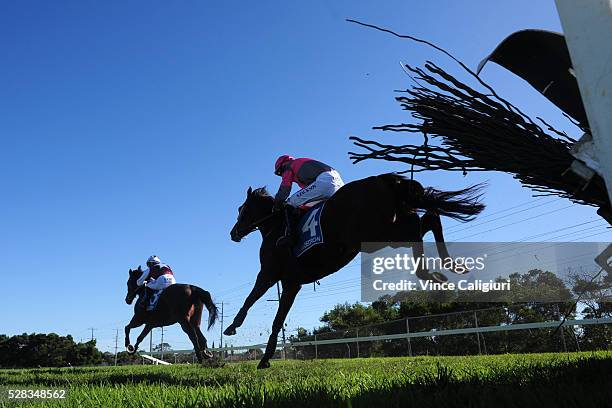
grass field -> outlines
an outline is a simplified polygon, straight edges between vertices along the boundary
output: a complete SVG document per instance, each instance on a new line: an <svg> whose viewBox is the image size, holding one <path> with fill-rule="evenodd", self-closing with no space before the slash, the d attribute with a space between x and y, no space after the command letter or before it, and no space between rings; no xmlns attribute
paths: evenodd
<svg viewBox="0 0 612 408"><path fill-rule="evenodd" d="M108 407L220 407L268 406L297 408L305 406L328 407L444 407L459 406L482 407L528 406L581 407L585 406L600 407L612 406L612 352L544 354L455 357L374 358L364 359L303 361L274 361L271 369L256 371L254 362L228 364L221 368L207 368L194 365L102 367L65 369L0 370L0 386L11 388L36 387L68 387L70 394L64 402L36 402L31 406ZM0 406L15 406L4 399Z"/></svg>

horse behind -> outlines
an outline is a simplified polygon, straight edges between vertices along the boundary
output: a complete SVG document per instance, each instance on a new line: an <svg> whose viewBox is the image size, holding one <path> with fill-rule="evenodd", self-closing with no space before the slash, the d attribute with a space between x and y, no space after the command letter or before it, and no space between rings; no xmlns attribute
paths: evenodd
<svg viewBox="0 0 612 408"><path fill-rule="evenodd" d="M211 297L209 292L194 285L184 284L174 284L165 289L162 293L154 310L148 311L138 307L138 300L134 308L134 315L129 323L125 327L125 346L130 354L134 354L137 350L139 345L153 328L172 325L178 322L192 343L199 362L212 357L212 353L207 349L207 341L200 329L203 307L207 308L209 314L208 323L208 330L212 327L218 318L218 310ZM140 266L134 270L130 269L127 284L127 294L125 300L127 304L131 304L136 296L144 296L144 285L139 287L136 283L143 271ZM131 329L141 326L145 325L134 346L130 344L129 334Z"/></svg>

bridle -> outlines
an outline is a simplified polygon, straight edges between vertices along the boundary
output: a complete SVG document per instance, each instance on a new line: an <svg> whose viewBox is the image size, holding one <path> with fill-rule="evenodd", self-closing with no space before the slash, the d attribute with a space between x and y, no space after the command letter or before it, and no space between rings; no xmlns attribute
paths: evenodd
<svg viewBox="0 0 612 408"><path fill-rule="evenodd" d="M131 299L131 301L130 302L134 300L141 292L144 287L144 285L140 286L138 286L132 291L127 294L126 299Z"/></svg>
<svg viewBox="0 0 612 408"><path fill-rule="evenodd" d="M261 227L261 225L277 215L277 212L273 212L249 224L249 226L245 228L241 231L236 231L239 239L243 238ZM240 220L242 213L242 209L239 215L238 220Z"/></svg>
<svg viewBox="0 0 612 408"><path fill-rule="evenodd" d="M129 292L126 296L126 300L129 299L132 301L138 296L140 295L145 286L145 285L140 286L136 285L135 289ZM136 281L139 278L135 278ZM138 271L138 269L137 269L134 271ZM142 276L142 271L141 274Z"/></svg>

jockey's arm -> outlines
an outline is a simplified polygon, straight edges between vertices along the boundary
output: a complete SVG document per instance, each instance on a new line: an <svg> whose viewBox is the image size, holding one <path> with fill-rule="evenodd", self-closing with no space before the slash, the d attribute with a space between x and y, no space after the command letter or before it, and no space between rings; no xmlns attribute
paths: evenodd
<svg viewBox="0 0 612 408"><path fill-rule="evenodd" d="M147 287L152 290L157 291L166 289L169 286L176 283L176 282L172 273L167 274L162 274L157 278L147 283Z"/></svg>
<svg viewBox="0 0 612 408"><path fill-rule="evenodd" d="M152 290L159 290L164 288L161 285L163 280L158 278L147 283L147 287Z"/></svg>
<svg viewBox="0 0 612 408"><path fill-rule="evenodd" d="M283 205L290 194L293 181L294 181L294 172L290 169L283 171L281 184L275 196L274 205L275 208L279 208Z"/></svg>
<svg viewBox="0 0 612 408"><path fill-rule="evenodd" d="M148 268L143 271L142 275L138 278L137 283L138 286L142 286L150 274L150 268Z"/></svg>

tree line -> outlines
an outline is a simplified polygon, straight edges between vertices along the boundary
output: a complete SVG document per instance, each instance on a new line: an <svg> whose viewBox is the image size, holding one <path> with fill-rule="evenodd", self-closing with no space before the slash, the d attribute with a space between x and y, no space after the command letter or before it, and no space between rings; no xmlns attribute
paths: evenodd
<svg viewBox="0 0 612 408"><path fill-rule="evenodd" d="M82 343L76 343L71 336L60 336L54 333L46 334L35 333L25 334L10 336L0 334L0 368L9 368L48 367L62 367L88 365L96 365L102 363L102 353L97 349L95 340Z"/></svg>
<svg viewBox="0 0 612 408"><path fill-rule="evenodd" d="M130 355L125 350L117 353L103 352L97 349L95 340L76 343L71 335L61 336L54 333L44 334L40 333L24 334L11 336L0 335L0 368L25 368L48 367L67 367L101 365L115 365L140 364L142 359L136 355ZM171 354L172 347L168 343L164 343L163 350L168 352L170 357L175 358ZM153 351L161 351L162 345L158 344L153 347ZM191 361L190 358L185 357L184 361Z"/></svg>

